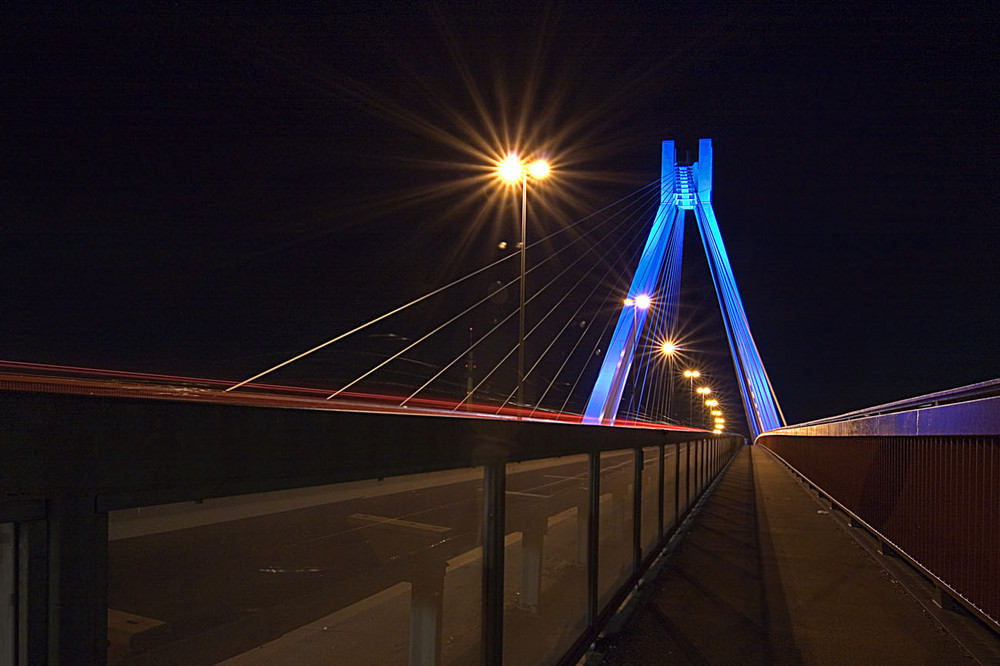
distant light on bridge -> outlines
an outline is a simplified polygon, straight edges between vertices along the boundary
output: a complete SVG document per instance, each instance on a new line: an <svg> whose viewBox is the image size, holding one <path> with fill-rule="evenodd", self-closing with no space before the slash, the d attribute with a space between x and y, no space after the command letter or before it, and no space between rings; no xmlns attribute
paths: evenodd
<svg viewBox="0 0 1000 666"><path fill-rule="evenodd" d="M700 377L700 371L696 370L684 370L684 376L691 379Z"/></svg>
<svg viewBox="0 0 1000 666"><path fill-rule="evenodd" d="M647 294L639 294L635 299L634 304L637 309L642 310L646 310L650 308L652 301L651 297Z"/></svg>
<svg viewBox="0 0 1000 666"><path fill-rule="evenodd" d="M661 353L667 356L672 356L677 350L676 344L671 341L665 341L661 344L660 349Z"/></svg>

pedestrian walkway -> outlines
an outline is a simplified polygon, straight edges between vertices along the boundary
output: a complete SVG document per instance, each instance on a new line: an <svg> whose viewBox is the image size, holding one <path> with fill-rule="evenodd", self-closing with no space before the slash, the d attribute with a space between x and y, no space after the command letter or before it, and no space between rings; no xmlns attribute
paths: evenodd
<svg viewBox="0 0 1000 666"><path fill-rule="evenodd" d="M605 665L658 664L972 664L976 662L803 487L783 465L762 448L746 447L737 456L694 520L683 526L687 531L623 629L603 646Z"/></svg>

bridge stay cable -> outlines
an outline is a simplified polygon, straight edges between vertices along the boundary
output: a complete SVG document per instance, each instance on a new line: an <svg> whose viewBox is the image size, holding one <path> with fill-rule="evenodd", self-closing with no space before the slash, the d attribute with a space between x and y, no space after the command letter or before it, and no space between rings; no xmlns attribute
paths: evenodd
<svg viewBox="0 0 1000 666"><path fill-rule="evenodd" d="M577 281L549 310L546 314L537 321L535 323L527 334L526 339L533 333L539 329L542 325L571 294L573 290L580 286L587 278L589 274L584 274ZM544 352L538 357L525 375L526 378L530 376L544 359L547 354L553 347L555 342L561 334L575 318L576 315L587 301L585 300L577 310L567 319L559 333L552 339ZM532 299L540 295L551 287L556 284L556 281L586 257L586 253L575 260L539 290L533 294ZM516 393L516 390L510 393L505 400L500 409L507 405ZM588 300L601 285L605 284L603 279L601 282L597 283L588 296ZM609 264L608 270L605 274L605 279L614 266L613 264ZM638 218L635 227L642 219ZM550 384L554 382L558 375L555 376Z"/></svg>
<svg viewBox="0 0 1000 666"><path fill-rule="evenodd" d="M587 322L584 332L577 339L543 393L537 400L530 413L529 417L535 414L571 359L593 325L595 318L590 318ZM550 344L543 356L552 349L556 341L577 318L584 308L606 282L616 266L609 263L602 277L597 281L589 294L580 304L559 333ZM566 404L574 392L576 387L586 370L585 363L578 373L576 378L562 405L558 411L560 415L565 411ZM588 355L592 357L612 320L608 317L605 321L605 326ZM602 311L611 299L613 292L603 289L604 299L597 311Z"/></svg>
<svg viewBox="0 0 1000 666"><path fill-rule="evenodd" d="M477 384L468 391L466 397L461 400L455 407L456 410L468 401L475 393L479 391L482 387L517 350L516 345L509 349L507 353L497 362L494 365ZM553 285L558 278L565 274L571 268L585 258L588 253L592 251L597 245L591 247L588 251L575 260L547 284L540 289L535 291L525 304L529 304L546 291L549 287ZM493 333L497 330L507 321L517 314L518 310L513 310L511 313L495 326L486 334L487 336ZM633 229L642 223L644 213L641 211L638 213L633 215L634 221L631 226ZM435 379L441 375L448 365L437 374L416 392L418 392L431 383ZM497 411L497 414L508 403L511 397L517 391L515 390L509 395L501 406ZM608 266L608 271L613 270L617 265L613 262L598 262L601 263L606 263ZM604 255L609 254L615 247L619 243L615 243L610 247L605 249ZM452 365L465 356L465 352L462 354L455 358L448 366ZM539 324L535 324L529 332L526 339L538 328ZM537 365L537 361L525 376L526 378L530 376L531 372ZM542 264L537 264L528 272L530 273ZM577 282L577 286L581 283L586 276ZM551 257L540 263L546 263ZM627 233L625 238L629 237ZM580 371L582 372L586 369Z"/></svg>
<svg viewBox="0 0 1000 666"><path fill-rule="evenodd" d="M267 369L224 389L224 392L230 392L248 385L258 379L276 371L388 319L416 305L441 294L482 274L516 258L518 254L511 254L479 268L446 284L332 338ZM644 192L656 184L655 182L644 185L636 191L628 194L600 209L532 243L528 248L538 245L579 226L624 202ZM588 235L584 233L577 241Z"/></svg>
<svg viewBox="0 0 1000 666"><path fill-rule="evenodd" d="M652 372L657 354L659 341L676 341L672 331L676 328L679 306L679 292L684 231L684 223L680 221L672 227L667 245L665 269L661 271L654 292L653 322L648 342L638 345L639 354L637 376L641 374L641 380L636 381L640 387L638 393L634 388L630 398L628 412L638 417L643 414L644 408L647 420L655 420L651 409L658 401L658 391L653 379L653 375L659 375L661 379L669 373L670 363L666 372ZM669 421L668 409L663 409L664 419ZM650 394L650 400L646 400L647 389ZM669 386L666 392L669 398Z"/></svg>
<svg viewBox="0 0 1000 666"><path fill-rule="evenodd" d="M439 368L437 372L400 402L398 406L405 406L421 392L437 380L448 370L464 358L477 347L487 338L499 329L516 314L518 310L514 310L500 321L491 329L450 361ZM447 321L377 366L338 390L332 397L340 393L359 381L416 346L458 319L476 308L517 281L516 278L490 293L491 294ZM516 350L515 346L511 351L498 362L494 367L452 410L457 410L463 405ZM528 271L529 275L544 264L552 260L559 254L594 232L596 228L588 231L542 261L535 265ZM592 246L580 257L573 262L548 284L551 285L584 257L596 247L602 247L600 242ZM529 303L546 288L537 292L529 299ZM641 221L641 216L637 215L633 227ZM529 248L545 240L545 238L532 244ZM651 187L647 184L640 192ZM609 269L615 265L609 262ZM548 239L556 234L551 234Z"/></svg>

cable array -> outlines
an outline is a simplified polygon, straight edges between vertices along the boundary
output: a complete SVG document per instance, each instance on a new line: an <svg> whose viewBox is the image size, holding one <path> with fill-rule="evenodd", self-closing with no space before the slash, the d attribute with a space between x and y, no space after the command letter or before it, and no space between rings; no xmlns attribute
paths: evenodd
<svg viewBox="0 0 1000 666"><path fill-rule="evenodd" d="M751 333L711 202L712 160L711 140L700 141L698 163L678 165L673 141L664 142L662 176L598 211L565 226L507 256L482 267L227 389L251 386L259 378L413 310L417 306L435 304L433 314L417 321L424 330L411 338L383 332L397 344L396 350L378 354L378 361L339 383L326 399L344 399L348 391L370 390L391 397L399 406L420 405L443 409L582 419L584 423L613 424L617 418L661 422L672 420L673 373L671 349L663 351L663 344L676 344L686 211L693 210L720 307L743 404L753 436L781 426L784 420ZM528 367L524 374L525 404L516 404L517 389L514 362L519 340L511 329L518 320L519 306L503 303L515 286L525 288L524 316L529 327L523 339ZM512 277L511 261L523 256L531 269ZM456 343L458 330L468 330L468 340ZM374 352L365 348L355 359ZM485 279L491 287L479 289ZM621 403L628 388L627 404Z"/></svg>
<svg viewBox="0 0 1000 666"><path fill-rule="evenodd" d="M517 340L506 331L519 314L516 305L498 312L493 302L518 284L518 276L510 277L510 262L519 255L514 253L474 271L228 388L253 387L256 380L313 354L347 341L428 302L468 304L453 310L441 320L331 391L327 399L337 399L349 390L381 390L392 386L402 407L426 397L452 396L454 410L492 405L497 414L510 407L570 415L590 390L584 376L595 367L603 348L602 339L624 295L622 273L634 264L656 203L659 182L654 180L607 206L526 246L529 269L526 274L530 294L525 303L529 326L524 342L532 350L540 338L544 347L529 357L524 381L533 391L527 405L512 405L516 389L511 387L510 373ZM403 387L397 379L385 380L402 361L412 361L422 349L436 361L420 363L433 371L419 378L408 369L410 380L417 379L403 395L397 391ZM456 328L481 328L481 321L491 322L480 334L459 349L451 343ZM475 283L489 280L493 286L482 297L476 297ZM450 348L453 353L443 358L441 352ZM471 364L473 356L486 362Z"/></svg>

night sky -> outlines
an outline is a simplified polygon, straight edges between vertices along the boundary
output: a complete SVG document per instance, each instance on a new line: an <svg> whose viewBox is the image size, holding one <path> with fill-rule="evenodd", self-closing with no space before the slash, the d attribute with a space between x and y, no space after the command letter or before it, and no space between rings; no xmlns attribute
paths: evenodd
<svg viewBox="0 0 1000 666"><path fill-rule="evenodd" d="M798 3L776 11L761 3L620 3L345 3L253 10L241 4L127 3L72 13L13 2L0 11L0 309L0 359L241 380L497 258L497 240L513 240L517 210L488 192L482 156L514 146L543 146L562 173L547 197L567 221L582 217L657 178L663 138L694 148L700 136L714 139L714 205L757 344L789 423L1000 377L1000 258L998 13L993 2L911 8L909 3L874 3L866 10ZM709 284L695 269L685 293L707 320L697 330L722 326L703 305ZM700 245L691 226L686 261L697 264ZM322 384L322 370L316 361L304 378ZM717 365L720 355L706 348L703 362Z"/></svg>

